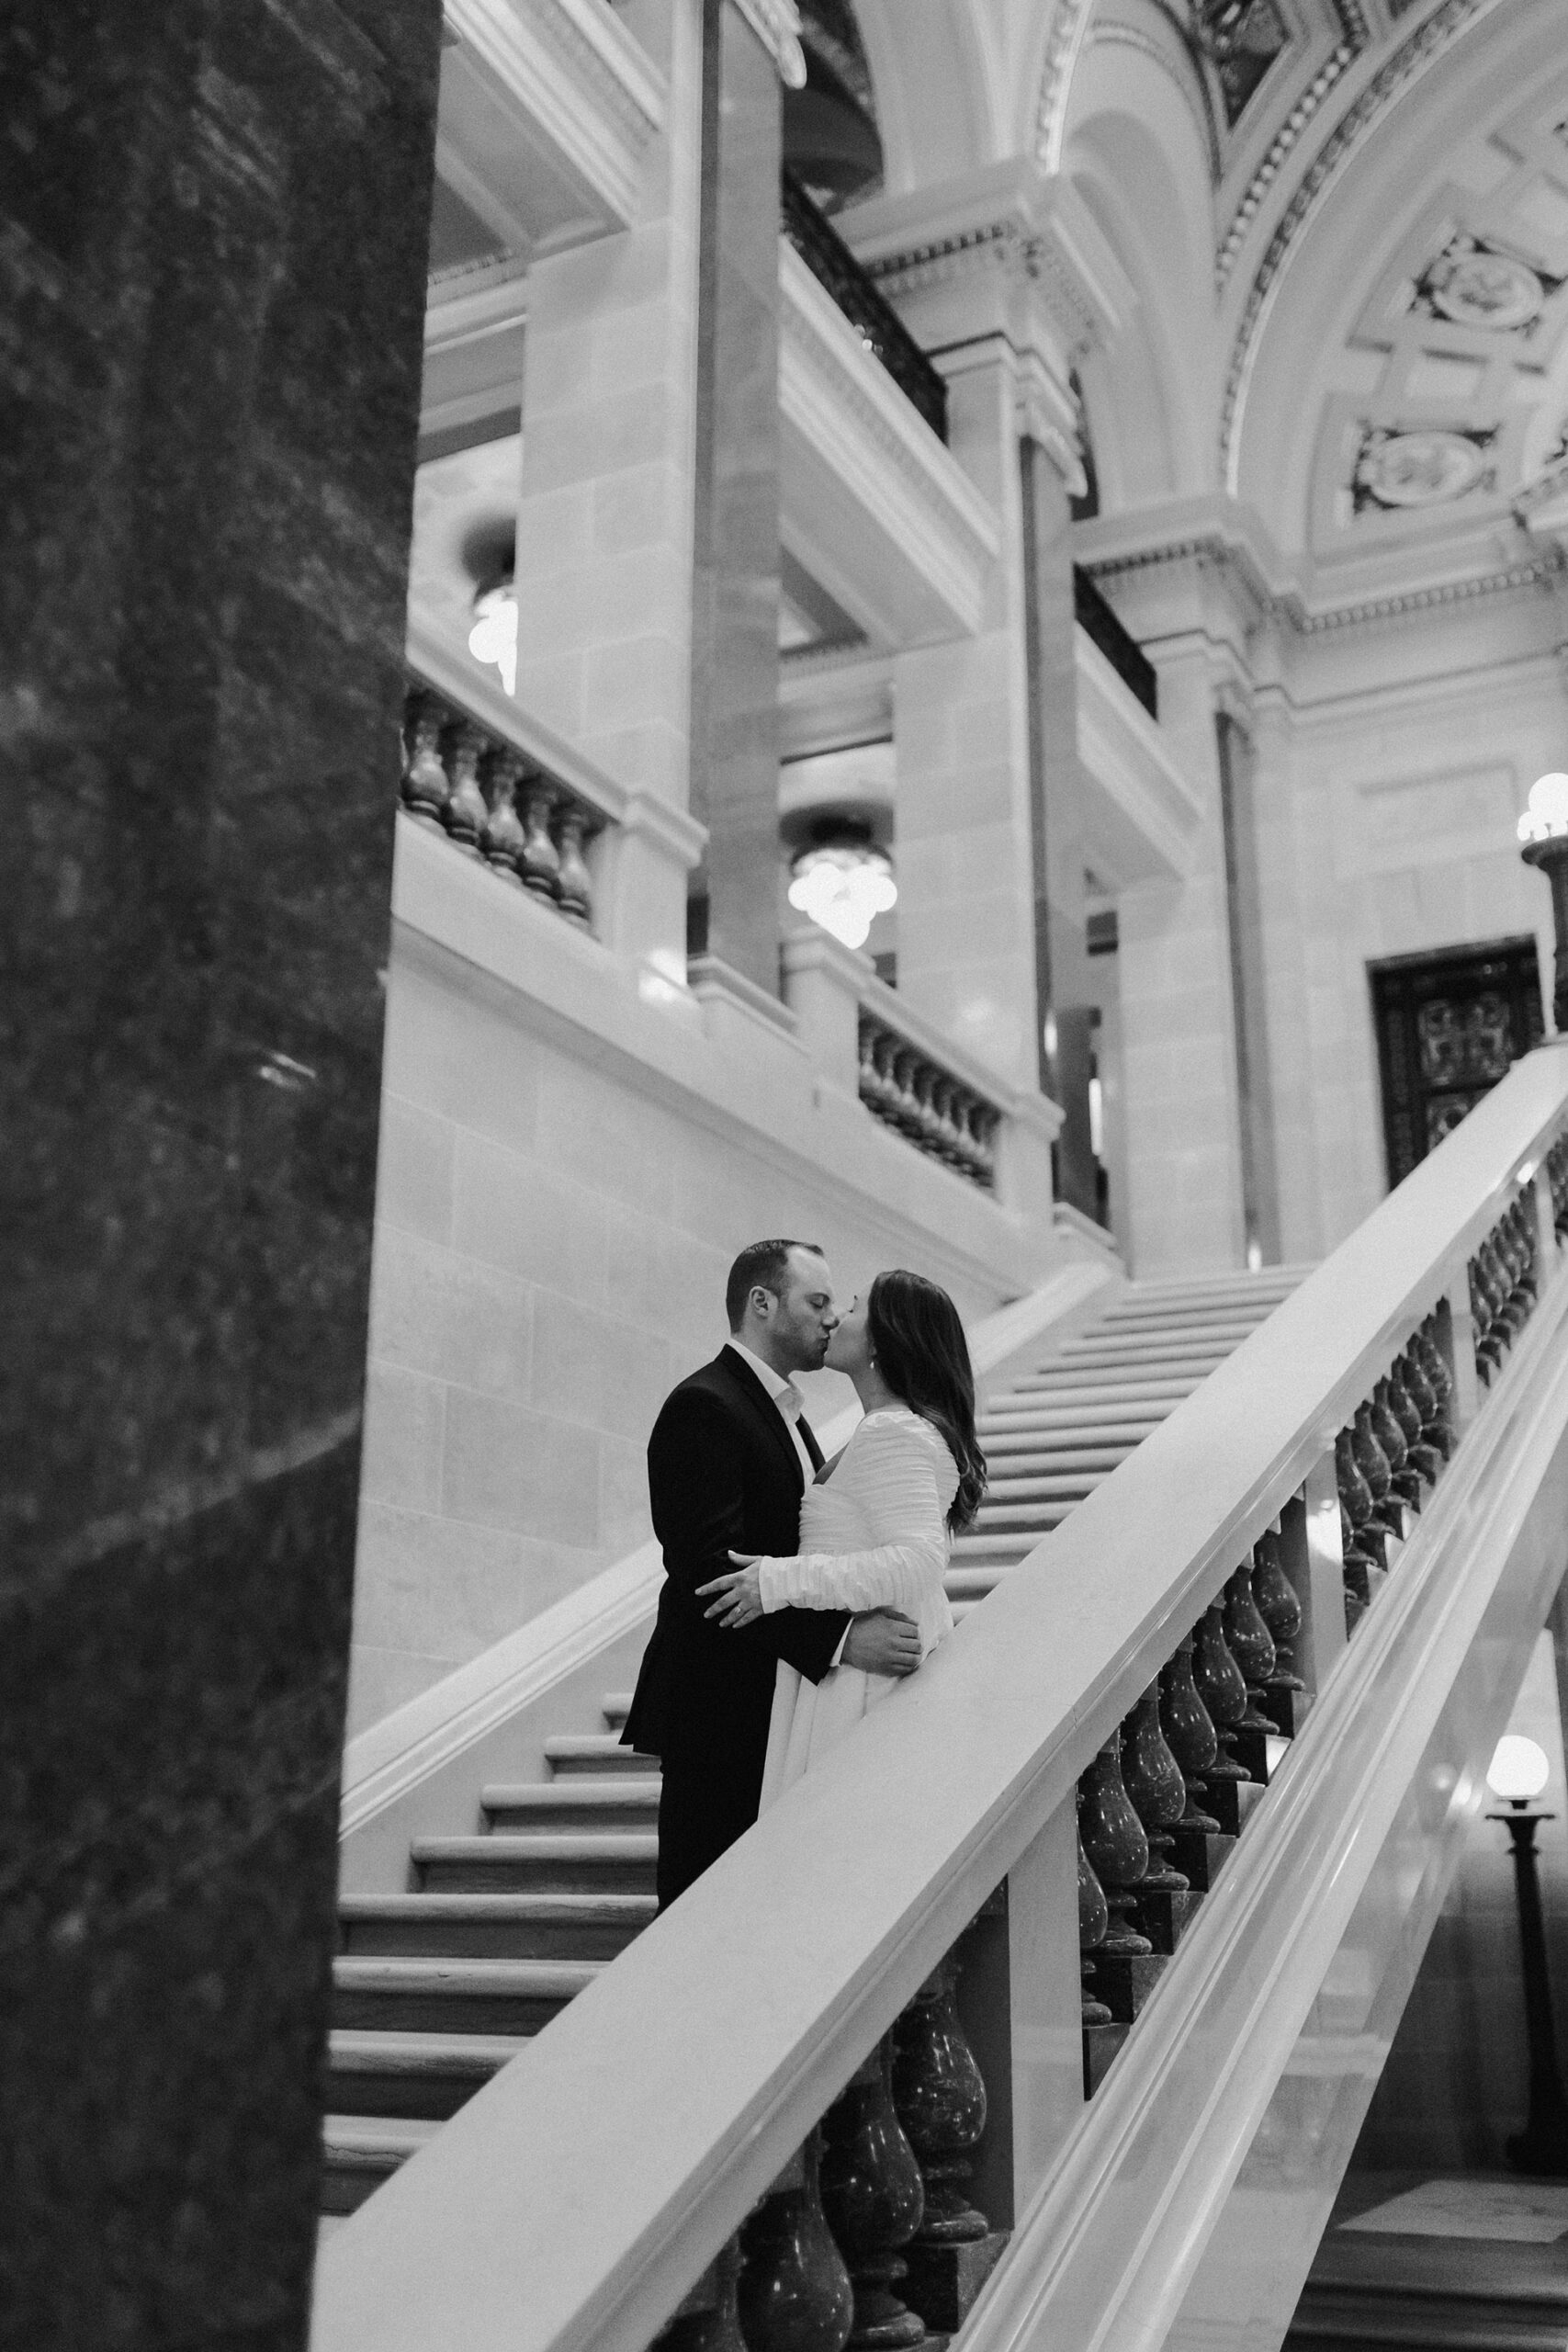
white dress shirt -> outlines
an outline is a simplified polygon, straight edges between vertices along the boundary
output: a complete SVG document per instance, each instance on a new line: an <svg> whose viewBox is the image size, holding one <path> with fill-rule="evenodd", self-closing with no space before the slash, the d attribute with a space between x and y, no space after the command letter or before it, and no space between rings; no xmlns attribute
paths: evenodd
<svg viewBox="0 0 1568 2352"><path fill-rule="evenodd" d="M802 1467L805 1485L809 1488L816 1476L816 1468L798 1427L805 1401L798 1388L732 1336L726 1344L745 1363L761 1384L785 1422Z"/></svg>

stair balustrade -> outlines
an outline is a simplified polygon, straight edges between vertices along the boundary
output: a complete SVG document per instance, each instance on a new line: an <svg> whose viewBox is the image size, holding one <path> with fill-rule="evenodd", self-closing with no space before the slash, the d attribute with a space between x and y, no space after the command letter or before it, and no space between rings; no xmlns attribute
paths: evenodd
<svg viewBox="0 0 1568 2352"><path fill-rule="evenodd" d="M314 2352L642 2352L670 2319L718 2350L840 2352L857 2324L868 2346L964 2324L967 2352L1093 2341L1108 2352L1164 2341L1195 2280L1247 2148L1399 1825L1431 1811L1431 1743L1441 1736L1490 1745L1513 1693L1495 1675L1504 1627L1527 1649L1562 1572L1559 1532L1568 1484L1568 1259L1561 1246L1568 1162L1568 1047L1530 1053L1345 1244L1213 1368L1182 1398L1043 1540L1032 1537L932 1657L505 2065L324 2247ZM1383 1869L1376 1909L1398 1924L1424 1873ZM1371 2028L1348 2025L1343 1987L1328 2018L1352 2080ZM1460 1826L1483 1769L1464 1753L1445 1781ZM1033 1386L1072 1409L1068 1349L1053 1364ZM940 2256L955 2301L939 2314L927 2265ZM820 2130L827 2214L814 2186Z"/></svg>
<svg viewBox="0 0 1568 2352"><path fill-rule="evenodd" d="M458 851L482 862L505 881L585 931L593 929L593 880L586 852L612 820L560 779L432 687L414 682L406 694L401 804L412 820L446 837Z"/></svg>
<svg viewBox="0 0 1568 2352"><path fill-rule="evenodd" d="M1003 1115L998 1106L953 1074L900 1031L883 1012L863 1008L859 1020L860 1097L874 1115L929 1156L946 1164L987 1192L996 1188L996 1134Z"/></svg>

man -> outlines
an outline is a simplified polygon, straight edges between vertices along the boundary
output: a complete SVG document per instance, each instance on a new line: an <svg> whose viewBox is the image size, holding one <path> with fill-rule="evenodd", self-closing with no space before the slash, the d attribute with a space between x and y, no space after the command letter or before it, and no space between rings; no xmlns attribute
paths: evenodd
<svg viewBox="0 0 1568 2352"><path fill-rule="evenodd" d="M648 1447L651 1509L667 1570L654 1631L645 1654L622 1743L662 1759L657 1887L664 1908L757 1818L778 1659L783 1658L815 1683L840 1661L874 1674L905 1675L919 1665L919 1634L909 1618L884 1610L852 1618L845 1612L788 1609L762 1616L736 1633L710 1622L696 1589L731 1567L730 1550L784 1557L797 1551L800 1498L823 1460L790 1375L821 1367L836 1323L830 1272L818 1246L778 1238L742 1250L730 1272L726 1298L731 1338L716 1359L678 1385L660 1410Z"/></svg>

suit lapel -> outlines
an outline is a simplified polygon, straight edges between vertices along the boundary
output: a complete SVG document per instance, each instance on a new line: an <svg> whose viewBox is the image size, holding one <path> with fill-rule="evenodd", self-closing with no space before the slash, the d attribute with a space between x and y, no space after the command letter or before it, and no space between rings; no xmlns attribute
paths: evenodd
<svg viewBox="0 0 1568 2352"><path fill-rule="evenodd" d="M785 1420L749 1365L731 1350L724 1349L715 1363L733 1383L735 1390L781 1450L798 1491L804 1493L805 1482L798 1455ZM815 1451L813 1442L807 1441L807 1453Z"/></svg>

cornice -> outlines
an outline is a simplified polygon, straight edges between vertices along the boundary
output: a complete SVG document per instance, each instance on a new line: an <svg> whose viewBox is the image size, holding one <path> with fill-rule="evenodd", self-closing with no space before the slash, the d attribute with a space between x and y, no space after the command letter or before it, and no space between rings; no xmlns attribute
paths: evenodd
<svg viewBox="0 0 1568 2352"><path fill-rule="evenodd" d="M1116 257L1076 193L1060 181L1046 184L1032 163L1002 169L990 167L942 190L944 205L932 223L929 207L877 200L845 223L860 260L885 293L895 301L958 283L979 271L1004 288L1031 289L1072 357L1112 337L1134 297Z"/></svg>
<svg viewBox="0 0 1568 2352"><path fill-rule="evenodd" d="M801 22L795 0L735 0L735 4L773 59L781 79L790 88L804 88L808 74L801 38Z"/></svg>
<svg viewBox="0 0 1568 2352"><path fill-rule="evenodd" d="M1237 489L1240 425L1258 344L1292 247L1367 132L1471 26L1491 13L1502 0L1446 0L1395 51L1330 132L1296 190L1276 230L1251 287L1235 340L1227 376L1221 426L1222 476L1233 496Z"/></svg>
<svg viewBox="0 0 1568 2352"><path fill-rule="evenodd" d="M1276 588L1268 582L1248 551L1218 528L1201 528L1181 536L1100 559L1085 556L1078 559L1094 578L1108 578L1193 559L1237 570L1264 611L1301 638L1311 639L1343 630L1382 624L1499 595L1537 590L1568 570L1568 554L1553 546L1522 562L1492 571L1320 608L1310 607L1298 586Z"/></svg>

